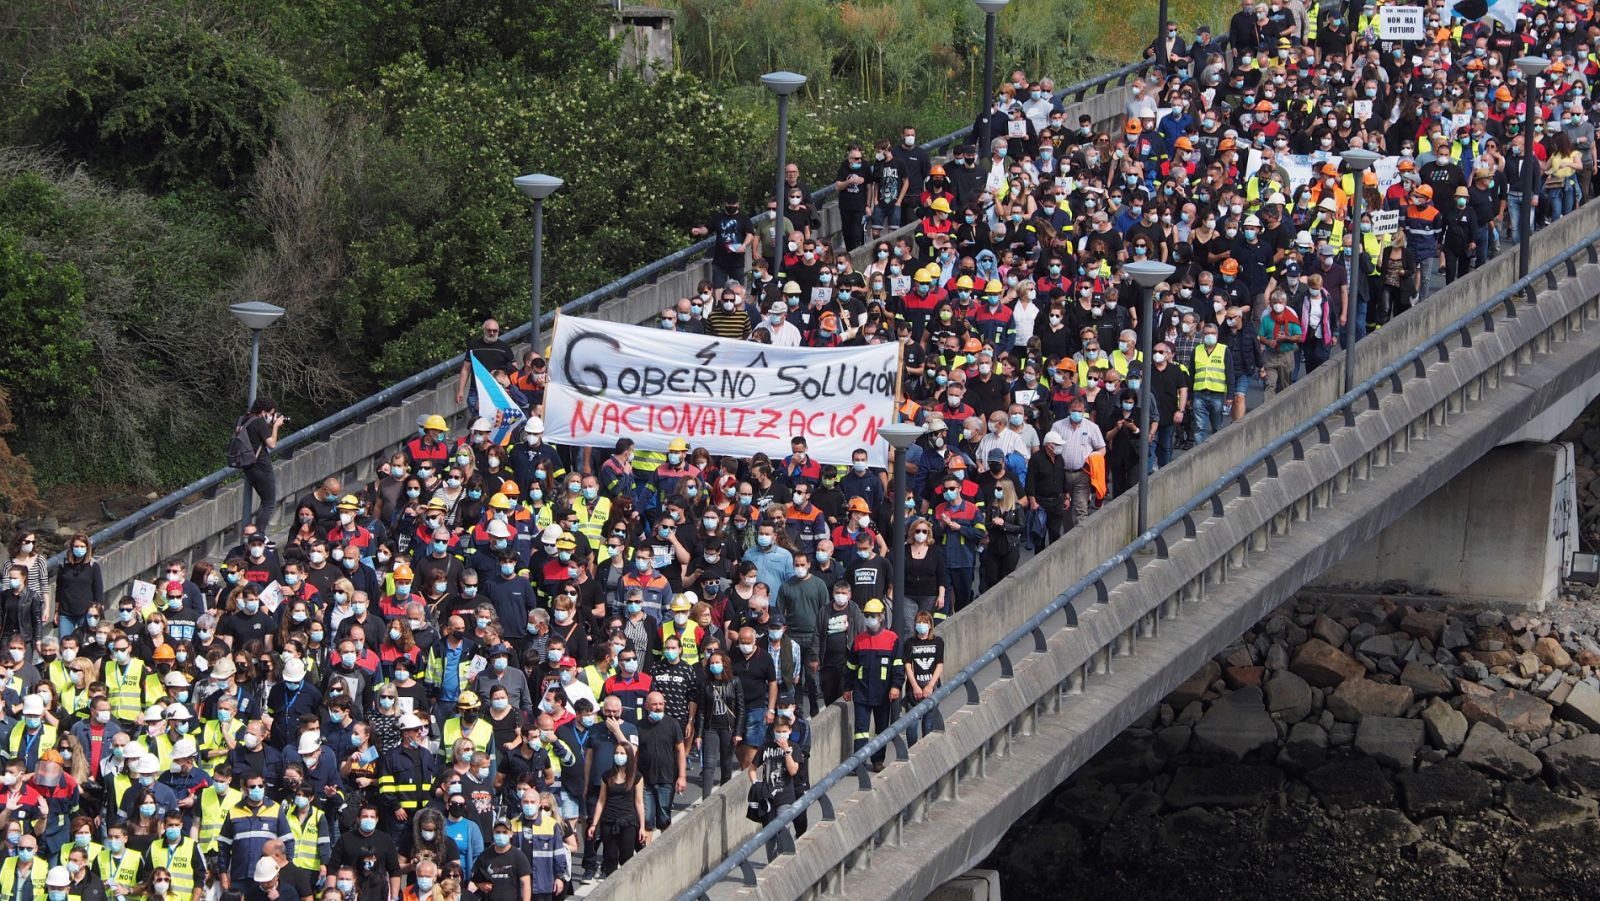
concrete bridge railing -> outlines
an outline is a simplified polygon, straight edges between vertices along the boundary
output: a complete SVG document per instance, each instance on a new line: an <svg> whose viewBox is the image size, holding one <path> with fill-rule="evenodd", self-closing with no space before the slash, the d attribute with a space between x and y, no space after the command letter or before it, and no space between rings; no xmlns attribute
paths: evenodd
<svg viewBox="0 0 1600 901"><path fill-rule="evenodd" d="M377 468L401 443L414 435L417 416L439 412L457 435L468 426L466 411L454 403L455 378L463 359L458 355L283 438L275 455L279 501L275 525L286 528L290 506L330 475L350 487L374 479ZM152 503L92 535L109 603L127 593L133 580L152 577L155 568L171 558L215 560L235 544L242 505L241 485L232 470L221 469ZM619 322L643 323L682 297L691 296L700 281L710 277L707 238L563 305L559 312ZM1131 64L1058 91L1071 122L1088 113L1099 127L1120 123L1130 91L1127 80L1150 67L1146 62ZM813 196L820 214L822 239L837 241L842 228L832 185ZM966 128L921 145L936 159L969 137ZM526 322L504 334L508 341L526 341L530 328ZM63 562L60 553L49 560L52 571ZM556 314L554 310L544 316L546 330ZM758 230L771 213L756 218Z"/></svg>
<svg viewBox="0 0 1600 901"><path fill-rule="evenodd" d="M919 897L982 856L986 848L971 833L992 830L990 840L1074 768L1305 580L1264 581L1245 564L1287 541L1324 541L1328 511L1381 473L1419 466L1418 484L1437 486L1495 443L1458 441L1445 426L1508 387L1526 404L1521 384L1538 357L1585 331L1596 338L1600 269L1594 266L1600 205L1588 205L1545 230L1533 240L1536 277L1525 286L1538 303L1509 302L1516 255L1504 254L1357 345L1358 390L1344 397L1338 357L1152 479L1151 510L1164 521L1137 537L1132 497L1110 503L1072 537L1029 562L1011 579L941 627L946 644L948 691L969 701L940 734L905 749L900 734L912 714L833 770L826 770L843 704L816 719L829 745L813 759L808 833L796 842L786 829L793 811L733 849L727 840L754 831L743 826L742 791L728 792L699 831L674 835L690 817L645 851L596 897L627 897L647 869L655 891L682 886L681 873L703 872L721 847L730 851L702 883L682 889L682 898L747 892L771 899L849 892L852 897ZM1361 495L1367 519L1334 548L1308 552L1295 577L1310 577L1409 508L1422 494L1402 502L1373 488ZM878 747L893 746L900 763L874 777L862 765ZM829 788L856 781L847 805L822 801ZM1120 664L1140 641L1159 638L1162 649ZM1192 604L1224 591L1236 592L1228 604ZM1426 455L1412 449L1432 433L1440 439ZM1014 783L997 784L996 754ZM981 692L976 677L983 672L1001 677ZM1559 394L1561 381L1542 388L1541 403ZM740 891L729 875L760 881ZM845 874L870 863L871 873ZM1010 816L984 816L998 806ZM1072 717L1054 717L1070 703ZM1037 733L1051 742L1024 741Z"/></svg>

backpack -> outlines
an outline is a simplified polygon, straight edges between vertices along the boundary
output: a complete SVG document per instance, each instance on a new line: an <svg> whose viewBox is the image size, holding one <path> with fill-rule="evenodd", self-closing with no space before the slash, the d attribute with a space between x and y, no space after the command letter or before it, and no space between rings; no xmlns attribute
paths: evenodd
<svg viewBox="0 0 1600 901"><path fill-rule="evenodd" d="M230 468L242 470L256 463L259 457L259 452L252 442L246 428L251 418L247 416L243 416L237 421L226 450L226 462Z"/></svg>

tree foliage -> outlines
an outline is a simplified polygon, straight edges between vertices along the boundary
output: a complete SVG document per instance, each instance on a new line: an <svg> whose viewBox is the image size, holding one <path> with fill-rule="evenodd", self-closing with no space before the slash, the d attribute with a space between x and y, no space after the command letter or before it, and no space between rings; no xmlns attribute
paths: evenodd
<svg viewBox="0 0 1600 901"><path fill-rule="evenodd" d="M289 97L294 85L280 61L248 41L185 23L150 22L118 35L96 38L55 58L28 83L19 100L16 122L24 137L37 143L58 145L69 155L114 178L154 189L171 189L199 183L228 189L253 171L257 159L271 143L278 106Z"/></svg>
<svg viewBox="0 0 1600 901"><path fill-rule="evenodd" d="M8 227L0 226L0 320L7 323L8 340L0 343L0 383L14 392L26 411L53 412L83 396L93 372L84 370L90 343L84 339L84 279L70 262L51 262L42 254L25 248L19 235Z"/></svg>

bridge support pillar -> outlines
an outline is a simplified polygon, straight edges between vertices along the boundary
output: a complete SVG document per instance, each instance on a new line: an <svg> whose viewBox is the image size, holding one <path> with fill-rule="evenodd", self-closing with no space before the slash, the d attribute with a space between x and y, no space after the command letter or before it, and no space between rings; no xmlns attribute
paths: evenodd
<svg viewBox="0 0 1600 901"><path fill-rule="evenodd" d="M1395 581L1407 583L1414 592L1433 591L1449 599L1539 610L1557 595L1577 542L1578 530L1574 457L1570 444L1527 443L1495 449L1325 573L1313 584L1318 588L1362 591Z"/></svg>
<svg viewBox="0 0 1600 901"><path fill-rule="evenodd" d="M927 896L927 901L1001 901L1001 889L998 871L993 870L974 869L942 885Z"/></svg>

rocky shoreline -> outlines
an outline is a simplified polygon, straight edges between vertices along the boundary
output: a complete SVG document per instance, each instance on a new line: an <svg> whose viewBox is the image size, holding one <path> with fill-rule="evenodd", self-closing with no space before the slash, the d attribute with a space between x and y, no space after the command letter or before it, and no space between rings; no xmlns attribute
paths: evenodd
<svg viewBox="0 0 1600 901"><path fill-rule="evenodd" d="M1600 898L1600 783L1600 614L1588 596L1568 596L1540 615L1430 606L1426 598L1386 597L1361 602L1296 599L1273 613L1143 716L1007 834L985 865L999 870L1007 898L1289 897L1294 898Z"/></svg>

